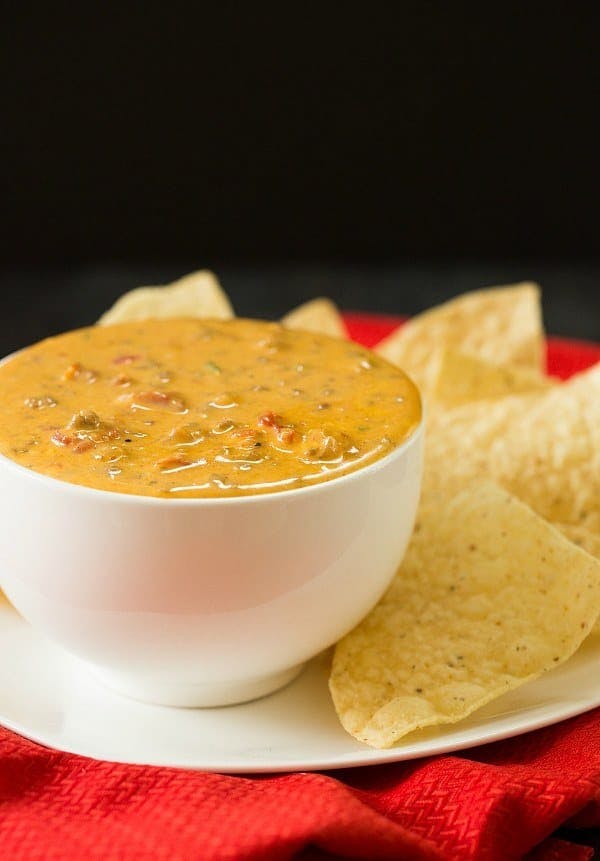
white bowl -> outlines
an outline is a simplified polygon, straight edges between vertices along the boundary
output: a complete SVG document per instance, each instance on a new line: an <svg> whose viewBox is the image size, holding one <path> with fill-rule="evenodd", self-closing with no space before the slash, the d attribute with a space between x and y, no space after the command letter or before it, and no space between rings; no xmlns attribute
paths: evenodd
<svg viewBox="0 0 600 861"><path fill-rule="evenodd" d="M213 706L239 702L267 694L293 679L306 661L341 638L374 606L389 584L404 553L412 529L419 496L423 445L423 423L404 444L374 464L329 481L295 490L227 499L164 499L107 492L67 483L33 472L0 455L0 584L13 604L33 626L83 660L109 687L137 699L166 705Z"/></svg>

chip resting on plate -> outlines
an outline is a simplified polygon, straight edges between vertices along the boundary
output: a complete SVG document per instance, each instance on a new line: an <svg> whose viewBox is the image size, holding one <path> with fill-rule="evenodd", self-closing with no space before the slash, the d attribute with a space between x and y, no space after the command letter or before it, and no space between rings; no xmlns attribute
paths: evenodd
<svg viewBox="0 0 600 861"><path fill-rule="evenodd" d="M443 347L459 350L498 364L515 364L541 371L543 367L544 349L539 286L526 282L516 285L484 289L464 294L414 317L403 326L383 340L376 348L377 352L403 369L427 392L430 386L436 363L436 351Z"/></svg>
<svg viewBox="0 0 600 861"><path fill-rule="evenodd" d="M150 319L163 319L181 317L226 319L233 316L233 310L230 302L215 276L210 271L198 271L187 275L169 285L137 288L122 295L108 311L103 314L97 323L104 325Z"/></svg>
<svg viewBox="0 0 600 861"><path fill-rule="evenodd" d="M502 397L514 394L547 390L556 383L538 370L518 365L500 365L463 352L446 348L441 350L438 357L429 393L429 403L432 409L444 409L453 408L469 402Z"/></svg>
<svg viewBox="0 0 600 861"><path fill-rule="evenodd" d="M340 313L336 306L331 300L324 298L317 298L301 305L289 312L282 318L281 323L287 328L303 330L343 338L347 337L346 328Z"/></svg>
<svg viewBox="0 0 600 861"><path fill-rule="evenodd" d="M423 509L405 558L389 590L377 606L335 649L329 687L343 727L359 740L375 747L390 747L409 732L420 728L459 721L486 703L553 668L571 656L591 630L600 610L600 563L581 550L520 501L495 485L484 483L469 488L448 501Z"/></svg>

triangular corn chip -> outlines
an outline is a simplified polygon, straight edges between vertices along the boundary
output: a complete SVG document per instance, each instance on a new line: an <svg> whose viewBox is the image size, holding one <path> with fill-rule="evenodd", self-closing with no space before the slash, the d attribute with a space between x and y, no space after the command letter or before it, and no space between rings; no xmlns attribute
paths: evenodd
<svg viewBox="0 0 600 861"><path fill-rule="evenodd" d="M487 477L501 484L549 520L583 527L594 532L600 532L600 364L543 394L516 395L494 401L480 401L432 416L427 433L423 495L456 492L473 479Z"/></svg>
<svg viewBox="0 0 600 861"><path fill-rule="evenodd" d="M335 304L326 298L317 298L301 305L291 311L282 318L281 322L286 328L303 330L342 338L347 337L347 331L341 316Z"/></svg>
<svg viewBox="0 0 600 861"><path fill-rule="evenodd" d="M546 390L556 384L553 380L539 371L518 365L499 365L469 354L449 349L442 349L436 367L428 400L429 406L433 409L449 409L474 401L504 397L509 395Z"/></svg>
<svg viewBox="0 0 600 861"><path fill-rule="evenodd" d="M423 510L405 558L388 592L377 606L335 649L329 685L343 727L359 740L375 747L388 747L417 728L457 722L490 701L553 668L571 656L591 630L600 610L600 563L574 545L522 503L493 484L472 487L447 502Z"/></svg>
<svg viewBox="0 0 600 861"><path fill-rule="evenodd" d="M376 349L378 353L402 368L427 392L430 387L435 367L436 351L441 348L449 348L468 353L498 364L517 364L540 371L543 367L543 331L541 317L539 288L533 283L526 282L517 285L485 289L464 294L414 317L380 343Z"/></svg>
<svg viewBox="0 0 600 861"><path fill-rule="evenodd" d="M215 276L210 271L198 271L185 276L169 285L152 287L140 287L122 295L110 309L102 315L97 323L104 325L150 319L161 319L181 317L226 319L233 316L233 311L230 301L220 286Z"/></svg>

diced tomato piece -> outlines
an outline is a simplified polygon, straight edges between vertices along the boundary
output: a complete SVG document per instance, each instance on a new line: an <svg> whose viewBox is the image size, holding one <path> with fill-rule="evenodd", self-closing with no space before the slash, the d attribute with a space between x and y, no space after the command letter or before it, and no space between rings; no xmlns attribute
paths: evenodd
<svg viewBox="0 0 600 861"><path fill-rule="evenodd" d="M72 446L72 451L75 453L80 454L85 452L95 447L95 443L91 439L87 438L83 438L81 439L77 439Z"/></svg>
<svg viewBox="0 0 600 861"><path fill-rule="evenodd" d="M296 437L296 432L294 428L290 426L287 426L280 429L277 436L278 440L283 443L287 445L291 444L295 441Z"/></svg>
<svg viewBox="0 0 600 861"><path fill-rule="evenodd" d="M156 466L162 470L176 469L176 468L190 465L192 462L187 459L182 453L178 452L164 458L157 462Z"/></svg>
<svg viewBox="0 0 600 861"><path fill-rule="evenodd" d="M279 430L283 423L283 418L279 415L271 411L259 416L258 423L261 427L270 427Z"/></svg>
<svg viewBox="0 0 600 861"><path fill-rule="evenodd" d="M51 440L55 445L64 447L71 445L74 439L72 435L67 434L61 430L57 428L51 435Z"/></svg>

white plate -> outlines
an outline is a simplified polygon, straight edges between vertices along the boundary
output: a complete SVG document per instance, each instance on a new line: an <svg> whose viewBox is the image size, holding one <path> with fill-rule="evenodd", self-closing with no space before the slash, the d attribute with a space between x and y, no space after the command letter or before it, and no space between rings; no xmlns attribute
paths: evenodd
<svg viewBox="0 0 600 861"><path fill-rule="evenodd" d="M96 682L75 659L39 635L9 606L0 602L0 724L51 748L109 761L170 766L233 773L331 769L407 760L466 748L530 731L559 721L600 705L600 637L591 638L569 662L534 682L500 698L456 726L415 733L394 749L381 751L368 748L347 735L338 722L327 689L327 656L313 660L297 680L276 694L248 704L224 708L189 710L147 705L117 696Z"/></svg>

